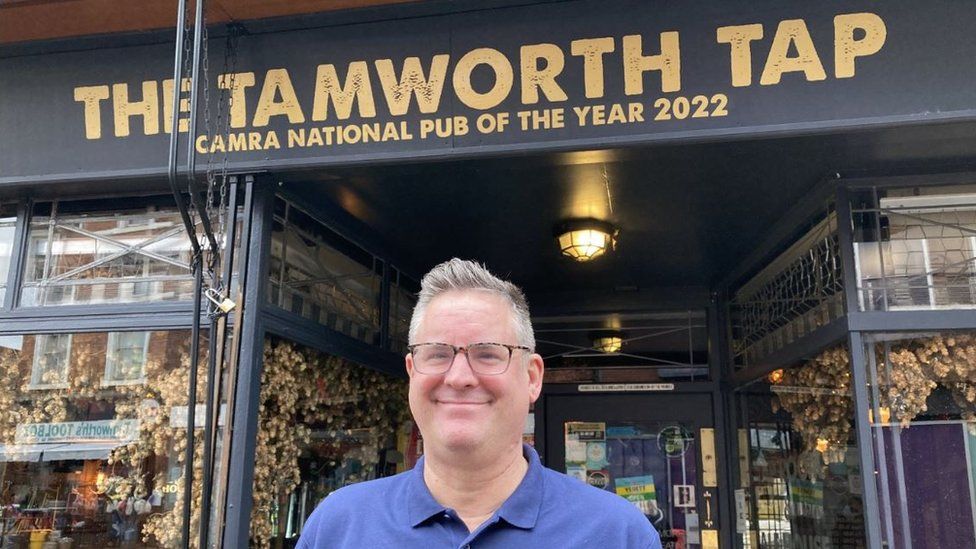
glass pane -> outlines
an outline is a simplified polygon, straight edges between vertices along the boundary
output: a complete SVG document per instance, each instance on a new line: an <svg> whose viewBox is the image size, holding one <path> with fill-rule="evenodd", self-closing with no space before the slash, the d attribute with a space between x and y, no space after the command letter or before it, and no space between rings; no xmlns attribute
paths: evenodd
<svg viewBox="0 0 976 549"><path fill-rule="evenodd" d="M855 250L859 288L859 302L861 310L901 310L976 307L976 187L969 186L951 188L901 189L878 189L857 198L853 210L856 234Z"/></svg>
<svg viewBox="0 0 976 549"><path fill-rule="evenodd" d="M158 331L115 338L106 333L7 336L0 339L0 474L4 484L0 494L0 523L3 527L4 547L97 547L168 547L179 546L187 422L189 373L189 333L185 331ZM122 345L144 341L148 340L144 382L121 386L105 383L104 374L110 338ZM38 356L65 365L62 385L43 388L26 387L35 375ZM196 428L203 426L201 401L206 393L205 366L199 379ZM198 466L194 472L194 494L198 499L202 471ZM199 514L199 500L192 507Z"/></svg>
<svg viewBox="0 0 976 549"><path fill-rule="evenodd" d="M395 268L391 277L390 306L390 316L389 320L390 332L390 350L405 352L408 341L410 318L416 302L416 296L420 285Z"/></svg>
<svg viewBox="0 0 976 549"><path fill-rule="evenodd" d="M621 423L572 421L563 423L565 447L565 469L567 474L591 485L619 495L630 501L642 512L661 534L663 543L673 543L677 546L690 548L701 547L699 518L696 506L701 494L697 483L699 455L698 446L694 431L678 423L651 422Z"/></svg>
<svg viewBox="0 0 976 549"><path fill-rule="evenodd" d="M407 382L289 342L269 340L265 346L253 492L254 502L251 524L251 547L294 546L306 520L319 502L331 492L346 485L412 469L422 450L418 429L407 418Z"/></svg>
<svg viewBox="0 0 976 549"><path fill-rule="evenodd" d="M6 286L9 268L15 244L14 240L14 236L16 220L15 211L12 205L0 204L0 308L2 308L6 292Z"/></svg>
<svg viewBox="0 0 976 549"><path fill-rule="evenodd" d="M976 333L887 334L869 338L866 347L872 434L883 539L891 549L910 548L972 547L976 534L976 383Z"/></svg>
<svg viewBox="0 0 976 549"><path fill-rule="evenodd" d="M380 288L382 281L382 271L378 259L336 233L294 205L279 198L276 202L275 221L273 225L269 300L282 308L293 312L357 339L373 344L378 343L380 320Z"/></svg>
<svg viewBox="0 0 976 549"><path fill-rule="evenodd" d="M109 334L108 341L108 348L106 354L106 364L103 384L110 385L144 381L146 354L151 336L150 332L114 332Z"/></svg>
<svg viewBox="0 0 976 549"><path fill-rule="evenodd" d="M738 392L738 400L742 422L738 431L741 469L736 491L737 521L736 528L744 547L757 548L827 547L846 548L865 547L861 474L855 433L848 352L845 346L823 351L812 360L793 367L777 371Z"/></svg>
<svg viewBox="0 0 976 549"><path fill-rule="evenodd" d="M102 204L59 202L38 204L30 224L24 282L21 292L21 305L26 307L56 305L119 303L190 300L192 296L191 246L180 215L174 206L156 203L162 200L134 198L125 208L109 208ZM198 227L198 238L203 239L202 230Z"/></svg>

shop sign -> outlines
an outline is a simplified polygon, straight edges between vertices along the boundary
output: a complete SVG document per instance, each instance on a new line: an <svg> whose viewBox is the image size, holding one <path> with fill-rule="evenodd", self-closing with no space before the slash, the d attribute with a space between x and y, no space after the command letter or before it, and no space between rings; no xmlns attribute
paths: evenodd
<svg viewBox="0 0 976 549"><path fill-rule="evenodd" d="M624 383L610 384L606 383L604 384L582 384L578 385L578 392L643 392L666 391L672 391L676 388L673 383Z"/></svg>
<svg viewBox="0 0 976 549"><path fill-rule="evenodd" d="M972 119L975 113L971 90L976 77L976 41L971 40L976 3L950 0L822 3L797 0L753 3L698 0L681 3L681 9L663 10L653 2L584 0L395 19L398 8L389 9L390 20L286 32L256 33L240 37L234 69L211 70L207 86L210 112L227 116L221 123L201 124L192 144L200 155L227 156L229 170L302 167L397 158L473 156L493 152L599 147L707 137L832 129L932 120ZM55 54L7 56L0 61L0 183L31 177L51 179L113 173L164 174L169 135L188 129L188 83L172 81L173 45L156 44L96 50L84 48ZM213 39L208 47L212 69L223 56L223 39Z"/></svg>
<svg viewBox="0 0 976 549"><path fill-rule="evenodd" d="M111 420L47 423L18 424L16 429L15 440L16 444L26 444L92 441L114 441L125 442L134 440L138 437L139 425L139 419L124 419L122 420Z"/></svg>

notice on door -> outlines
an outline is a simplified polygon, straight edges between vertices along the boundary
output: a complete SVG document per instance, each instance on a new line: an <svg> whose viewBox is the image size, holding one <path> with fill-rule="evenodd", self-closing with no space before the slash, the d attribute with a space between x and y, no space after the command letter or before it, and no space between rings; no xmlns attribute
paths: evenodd
<svg viewBox="0 0 976 549"><path fill-rule="evenodd" d="M610 483L610 475L607 469L606 426L605 422L566 422L564 425L565 463L567 474L602 489L606 489Z"/></svg>

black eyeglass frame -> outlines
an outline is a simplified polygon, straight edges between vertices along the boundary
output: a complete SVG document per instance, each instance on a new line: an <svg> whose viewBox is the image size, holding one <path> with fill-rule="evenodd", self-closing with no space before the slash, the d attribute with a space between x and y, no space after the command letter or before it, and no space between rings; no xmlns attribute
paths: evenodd
<svg viewBox="0 0 976 549"><path fill-rule="evenodd" d="M447 373L453 365L459 352L463 352L466 360L474 373L481 375L492 376L504 374L509 369L513 355L515 350L522 350L531 352L534 350L528 346L516 345L512 345L494 342L479 342L473 343L463 346L457 346L445 343L437 342L426 342L424 343L412 344L407 346L410 353L414 354L415 349L419 347L432 346L442 346L451 348L454 354L448 363L448 367L443 372L433 373L429 373L418 370L421 373L427 375L441 375ZM468 354L468 348L480 345L494 345L506 348L509 352L508 359L505 368L498 372L494 373L485 373L477 371L471 363Z"/></svg>

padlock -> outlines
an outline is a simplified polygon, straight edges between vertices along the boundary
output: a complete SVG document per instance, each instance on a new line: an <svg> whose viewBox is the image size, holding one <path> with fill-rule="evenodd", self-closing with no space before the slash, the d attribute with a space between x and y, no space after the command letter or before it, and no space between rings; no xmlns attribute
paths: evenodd
<svg viewBox="0 0 976 549"><path fill-rule="evenodd" d="M205 292L205 296L213 303L220 315L221 314L226 314L235 308L236 304L228 297L223 297L217 289L213 288L208 288Z"/></svg>

